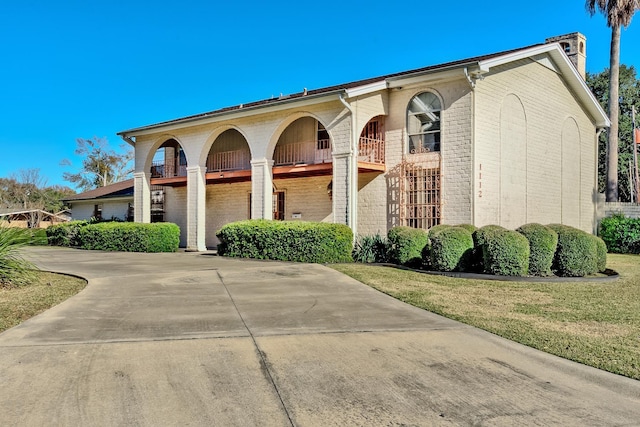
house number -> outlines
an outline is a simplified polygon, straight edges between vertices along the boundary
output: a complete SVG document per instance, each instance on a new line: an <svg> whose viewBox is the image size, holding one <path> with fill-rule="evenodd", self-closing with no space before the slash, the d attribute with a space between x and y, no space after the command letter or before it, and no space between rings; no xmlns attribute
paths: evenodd
<svg viewBox="0 0 640 427"><path fill-rule="evenodd" d="M480 162L479 166L478 187L479 188L478 193L478 198L482 198L482 165Z"/></svg>

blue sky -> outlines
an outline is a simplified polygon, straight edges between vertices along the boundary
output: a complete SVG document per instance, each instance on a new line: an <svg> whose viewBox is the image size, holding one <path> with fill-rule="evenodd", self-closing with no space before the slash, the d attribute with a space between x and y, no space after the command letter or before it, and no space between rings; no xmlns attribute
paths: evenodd
<svg viewBox="0 0 640 427"><path fill-rule="evenodd" d="M127 129L271 97L391 73L544 42L547 37L580 31L587 37L587 71L594 73L608 67L610 32L601 16L588 17L582 0L543 0L535 2L499 1L495 2L461 1L452 2L366 1L283 2L223 1L136 1L6 0L0 9L0 147L3 151L0 162L0 177L7 177L21 169L38 168L50 184L69 184L62 180L63 171L75 172L81 160L74 156L76 138L106 137L116 150L123 142L115 133ZM640 66L640 12L628 28L622 32L621 63ZM71 159L73 167L59 165L64 158Z"/></svg>

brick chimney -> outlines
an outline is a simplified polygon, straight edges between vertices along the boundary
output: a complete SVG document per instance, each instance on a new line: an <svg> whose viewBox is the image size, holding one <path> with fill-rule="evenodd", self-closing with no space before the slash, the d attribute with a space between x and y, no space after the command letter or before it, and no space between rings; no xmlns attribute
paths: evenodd
<svg viewBox="0 0 640 427"><path fill-rule="evenodd" d="M559 43L565 53L571 61L584 80L586 77L586 37L582 34L578 32L573 33L546 39L545 44L555 43Z"/></svg>

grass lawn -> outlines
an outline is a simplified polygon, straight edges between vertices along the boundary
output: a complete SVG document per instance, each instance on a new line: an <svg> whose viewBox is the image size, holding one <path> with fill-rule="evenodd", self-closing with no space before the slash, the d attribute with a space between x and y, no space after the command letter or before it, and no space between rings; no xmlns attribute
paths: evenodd
<svg viewBox="0 0 640 427"><path fill-rule="evenodd" d="M553 283L508 282L464 279L429 275L386 267L358 264L335 264L333 268L398 299L413 305L488 331L534 348L608 371L640 380L640 256L609 254L607 266L620 273L621 279L611 282L577 282Z"/></svg>
<svg viewBox="0 0 640 427"><path fill-rule="evenodd" d="M4 287L0 285L0 332L10 328L58 304L76 294L86 286L86 281L79 278L39 271L34 273L34 279L31 283L18 287Z"/></svg>

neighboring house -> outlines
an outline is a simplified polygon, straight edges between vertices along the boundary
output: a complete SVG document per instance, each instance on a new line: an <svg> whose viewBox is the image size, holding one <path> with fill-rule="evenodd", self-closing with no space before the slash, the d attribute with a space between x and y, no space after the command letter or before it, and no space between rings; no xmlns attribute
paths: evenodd
<svg viewBox="0 0 640 427"><path fill-rule="evenodd" d="M58 213L52 213L39 209L4 209L0 211L0 221L6 221L7 224L12 227L27 228L46 228L52 225L69 221L68 217L62 211Z"/></svg>
<svg viewBox="0 0 640 427"><path fill-rule="evenodd" d="M403 225L426 229L438 223L500 224L511 229L530 222L569 224L591 232L595 227L597 159L597 134L611 123L584 82L586 39L578 33L551 39L549 43L333 86L236 106L120 132L120 136L135 148L135 221L167 220L181 227L181 244L194 251L219 244L214 232L228 222L252 218L323 221L348 224L357 234L385 234L392 226ZM152 195L159 188L163 196L164 216L154 215Z"/></svg>
<svg viewBox="0 0 640 427"><path fill-rule="evenodd" d="M63 201L71 208L71 216L73 220L88 220L92 218L108 220L111 219L117 219L125 221L133 221L133 204L134 196L133 179L131 179L67 197Z"/></svg>

